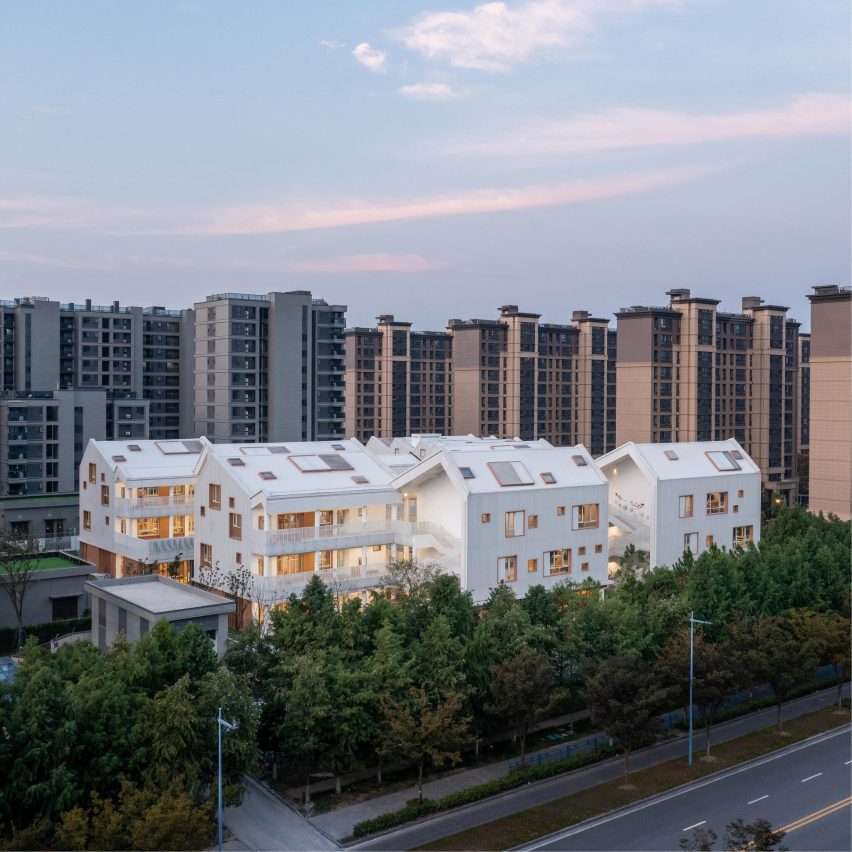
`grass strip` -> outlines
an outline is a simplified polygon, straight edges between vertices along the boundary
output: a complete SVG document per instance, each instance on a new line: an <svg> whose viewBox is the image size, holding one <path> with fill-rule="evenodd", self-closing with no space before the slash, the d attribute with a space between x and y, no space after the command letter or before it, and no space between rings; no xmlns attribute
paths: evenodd
<svg viewBox="0 0 852 852"><path fill-rule="evenodd" d="M848 705L841 716L835 707L825 708L785 722L785 735L779 735L774 725L714 746L711 761L700 758L689 768L685 757L631 773L629 779L632 789L623 790L623 779L614 780L553 801L450 836L418 848L426 850L501 850L511 848L695 780L845 724L850 718Z"/></svg>

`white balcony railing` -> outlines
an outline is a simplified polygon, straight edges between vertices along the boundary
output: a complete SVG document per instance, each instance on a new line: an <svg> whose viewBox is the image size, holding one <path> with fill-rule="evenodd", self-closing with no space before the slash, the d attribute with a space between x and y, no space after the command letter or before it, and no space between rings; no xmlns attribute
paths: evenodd
<svg viewBox="0 0 852 852"><path fill-rule="evenodd" d="M153 560L158 562L171 560L179 553L186 559L193 559L194 538L190 536L167 538L142 538L116 533L115 538L115 545L118 553L133 559L141 561Z"/></svg>
<svg viewBox="0 0 852 852"><path fill-rule="evenodd" d="M118 514L129 517L150 516L159 516L173 514L191 514L193 510L195 497L191 495L172 495L168 496L156 496L129 498L115 498L115 508Z"/></svg>

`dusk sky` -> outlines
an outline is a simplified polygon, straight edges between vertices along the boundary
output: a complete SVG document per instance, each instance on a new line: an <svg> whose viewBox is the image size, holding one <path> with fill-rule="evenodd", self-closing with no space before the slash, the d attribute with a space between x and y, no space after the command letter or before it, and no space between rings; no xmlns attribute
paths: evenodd
<svg viewBox="0 0 852 852"><path fill-rule="evenodd" d="M606 315L630 304L663 304L672 286L723 299L723 310L737 310L742 294L784 304L808 327L807 293L814 284L850 283L850 13L848 0L517 0L480 4L458 0L234 0L6 1L0 29L0 298L34 294L58 299L182 307L211 293L302 289L349 306L349 325L371 324L378 313L393 313L420 328L441 328L450 317L493 317L504 302L539 311L547 322L566 322L575 308Z"/></svg>

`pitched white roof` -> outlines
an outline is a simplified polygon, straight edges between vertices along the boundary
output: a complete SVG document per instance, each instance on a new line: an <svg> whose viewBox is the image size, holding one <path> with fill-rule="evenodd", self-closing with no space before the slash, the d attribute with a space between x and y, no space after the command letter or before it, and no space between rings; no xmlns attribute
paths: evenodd
<svg viewBox="0 0 852 852"><path fill-rule="evenodd" d="M443 468L455 483L471 493L491 493L514 489L548 489L605 484L606 480L584 446L554 447L544 440L530 441L478 439L471 443L460 442L456 447L446 446L396 478L393 483L398 487L434 476Z"/></svg>
<svg viewBox="0 0 852 852"><path fill-rule="evenodd" d="M268 500L282 499L303 495L342 494L369 494L372 498L393 490L390 485L392 475L356 439L343 439L331 442L297 442L254 444L211 444L203 438L207 454L216 458L220 463L250 496L263 496ZM387 502L395 502L394 494Z"/></svg>
<svg viewBox="0 0 852 852"><path fill-rule="evenodd" d="M196 467L204 445L199 439L170 440L138 440L100 441L91 439L89 443L116 472L116 478L123 482L135 484L154 483L169 484L173 481L190 482L194 480Z"/></svg>
<svg viewBox="0 0 852 852"><path fill-rule="evenodd" d="M629 456L639 463L653 478L670 480L723 475L734 473L760 473L758 466L735 439L721 441L707 441L668 443L639 443L629 442L598 458L597 462L602 468L618 462L622 458Z"/></svg>

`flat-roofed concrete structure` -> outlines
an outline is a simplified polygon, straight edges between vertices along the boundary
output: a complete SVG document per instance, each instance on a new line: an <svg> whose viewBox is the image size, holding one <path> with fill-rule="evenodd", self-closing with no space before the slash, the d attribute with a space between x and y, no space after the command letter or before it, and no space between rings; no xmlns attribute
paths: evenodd
<svg viewBox="0 0 852 852"><path fill-rule="evenodd" d="M91 597L92 619L92 640L96 647L105 650L111 646L119 632L123 632L129 641L136 642L149 631L158 620L167 619L177 630L194 623L208 635L220 656L224 653L228 624L228 614L235 611L236 605L233 601L159 575L88 581L85 588Z"/></svg>

